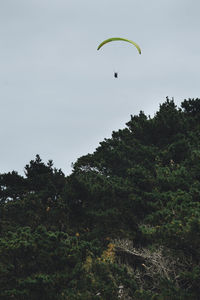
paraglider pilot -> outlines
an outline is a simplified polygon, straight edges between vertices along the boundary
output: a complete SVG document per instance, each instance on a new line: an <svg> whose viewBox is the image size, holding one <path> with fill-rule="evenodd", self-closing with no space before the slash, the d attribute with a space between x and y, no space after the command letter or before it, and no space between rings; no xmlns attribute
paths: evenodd
<svg viewBox="0 0 200 300"><path fill-rule="evenodd" d="M118 73L116 72L114 72L114 77L117 78L118 78Z"/></svg>

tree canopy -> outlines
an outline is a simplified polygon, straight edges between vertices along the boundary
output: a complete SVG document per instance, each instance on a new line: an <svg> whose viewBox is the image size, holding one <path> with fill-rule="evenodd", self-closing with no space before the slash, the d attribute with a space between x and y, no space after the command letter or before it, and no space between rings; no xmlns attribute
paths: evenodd
<svg viewBox="0 0 200 300"><path fill-rule="evenodd" d="M113 132L111 137L102 141L94 152L81 157L74 163L72 174L66 177L62 171L55 168L51 159L46 165L38 155L25 166L25 173L22 177L15 171L0 175L0 299L34 300L39 299L87 299L115 299L170 300L197 300L200 293L199 281L200 273L200 154L200 99L192 99L184 100L179 109L173 101L167 98L153 117L147 116L142 111L137 115L132 115L125 128Z"/></svg>

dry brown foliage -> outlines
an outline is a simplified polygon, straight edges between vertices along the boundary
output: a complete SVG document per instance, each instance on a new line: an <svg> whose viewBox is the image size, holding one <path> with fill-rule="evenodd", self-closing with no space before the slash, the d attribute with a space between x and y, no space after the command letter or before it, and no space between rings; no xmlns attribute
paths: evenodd
<svg viewBox="0 0 200 300"><path fill-rule="evenodd" d="M161 279L168 280L175 282L175 283L178 288L181 284L179 277L180 272L188 269L191 264L191 261L183 261L173 255L170 250L165 247L160 246L153 250L146 248L135 248L133 244L130 240L124 239L116 239L112 241L115 246L116 259L119 264L125 265L130 273L134 274L135 279L140 287L142 289L146 289L154 291L158 291L159 289Z"/></svg>

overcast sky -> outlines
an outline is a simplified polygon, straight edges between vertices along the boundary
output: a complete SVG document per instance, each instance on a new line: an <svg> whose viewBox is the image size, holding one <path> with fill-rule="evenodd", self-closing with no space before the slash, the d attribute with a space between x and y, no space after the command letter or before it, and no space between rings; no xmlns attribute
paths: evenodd
<svg viewBox="0 0 200 300"><path fill-rule="evenodd" d="M174 99L178 107L183 99L200 97L200 17L200 1L178 0L65 0L0 0L0 160L0 173L16 170L23 175L24 166L38 153L45 162L52 158L55 167L61 168L66 175L71 172L71 163L81 156L93 152L102 140L111 136L113 130L124 128L131 115L138 114L141 109L147 114L153 116L167 96ZM131 44L120 42L111 43L96 51L98 44L108 37L123 37L131 39L140 45L143 54L141 56ZM119 72L119 78L115 79L113 75L114 71Z"/></svg>

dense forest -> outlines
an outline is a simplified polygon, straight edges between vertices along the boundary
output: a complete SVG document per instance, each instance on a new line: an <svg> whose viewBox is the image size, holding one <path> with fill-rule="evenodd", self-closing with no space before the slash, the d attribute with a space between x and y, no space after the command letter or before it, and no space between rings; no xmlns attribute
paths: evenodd
<svg viewBox="0 0 200 300"><path fill-rule="evenodd" d="M95 152L81 157L74 163L71 175L66 177L60 169L56 169L50 159L46 165L38 155L25 166L23 177L14 171L0 175L0 300L7 300L68 300L122 299L127 300L200 300L200 146L200 99L189 99L182 102L180 107L176 106L173 100L167 98L152 118L141 111L138 115L132 115L125 128L113 132L111 138L101 141Z"/></svg>

